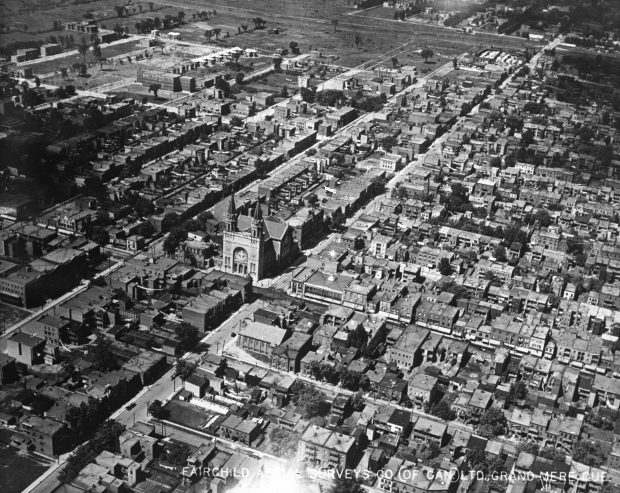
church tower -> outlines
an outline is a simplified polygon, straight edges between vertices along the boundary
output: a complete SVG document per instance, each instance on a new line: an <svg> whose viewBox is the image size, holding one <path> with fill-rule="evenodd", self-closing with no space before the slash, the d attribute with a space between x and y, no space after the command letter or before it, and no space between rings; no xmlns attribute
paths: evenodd
<svg viewBox="0 0 620 493"><path fill-rule="evenodd" d="M262 239L262 234L264 225L263 220L262 212L259 201L257 202L253 215L251 223L251 232L252 238L257 239Z"/></svg>
<svg viewBox="0 0 620 493"><path fill-rule="evenodd" d="M226 223L226 232L233 232L237 231L237 218L236 207L234 197L234 192L231 196L228 207L225 219Z"/></svg>

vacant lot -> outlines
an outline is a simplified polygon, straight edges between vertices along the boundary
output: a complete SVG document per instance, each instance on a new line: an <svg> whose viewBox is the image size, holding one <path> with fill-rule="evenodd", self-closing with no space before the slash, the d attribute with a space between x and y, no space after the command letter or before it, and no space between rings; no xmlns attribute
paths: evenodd
<svg viewBox="0 0 620 493"><path fill-rule="evenodd" d="M30 312L20 308L7 304L0 302L0 330L4 331L7 328L30 315Z"/></svg>
<svg viewBox="0 0 620 493"><path fill-rule="evenodd" d="M209 419L210 415L200 408L184 402L176 400L172 400L166 404L165 408L170 414L167 420L186 426L198 429Z"/></svg>
<svg viewBox="0 0 620 493"><path fill-rule="evenodd" d="M16 449L8 448L0 448L0 483L3 493L19 493L44 471L47 467L29 457L17 453Z"/></svg>

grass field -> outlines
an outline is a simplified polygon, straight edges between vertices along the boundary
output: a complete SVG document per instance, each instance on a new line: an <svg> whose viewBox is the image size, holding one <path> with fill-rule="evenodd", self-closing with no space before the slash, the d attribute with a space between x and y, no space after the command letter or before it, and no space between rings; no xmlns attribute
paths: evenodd
<svg viewBox="0 0 620 493"><path fill-rule="evenodd" d="M1 491L4 493L18 493L24 490L36 477L40 476L47 467L37 462L30 458L17 453L15 449L7 448L0 448L0 479Z"/></svg>

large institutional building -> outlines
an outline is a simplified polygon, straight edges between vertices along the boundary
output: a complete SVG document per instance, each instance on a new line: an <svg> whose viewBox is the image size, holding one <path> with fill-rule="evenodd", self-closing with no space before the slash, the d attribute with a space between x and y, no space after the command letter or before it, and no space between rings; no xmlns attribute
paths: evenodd
<svg viewBox="0 0 620 493"><path fill-rule="evenodd" d="M262 211L258 202L251 216L242 215L237 213L234 197L232 195L226 215L226 229L224 233L223 248L224 252L223 261L223 268L225 272L243 276L250 275L254 281L260 280L270 273L277 270L289 262L295 250L292 230L284 220L271 216L263 218Z"/></svg>

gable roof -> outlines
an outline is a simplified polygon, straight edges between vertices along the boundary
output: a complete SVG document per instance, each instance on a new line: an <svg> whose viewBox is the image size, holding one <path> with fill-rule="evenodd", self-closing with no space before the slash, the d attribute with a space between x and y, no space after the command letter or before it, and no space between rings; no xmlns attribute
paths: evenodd
<svg viewBox="0 0 620 493"><path fill-rule="evenodd" d="M245 336L251 338L266 342L272 346L276 346L282 343L286 337L287 331L282 328L258 322L251 321L247 320L245 325L239 331L239 335Z"/></svg>

